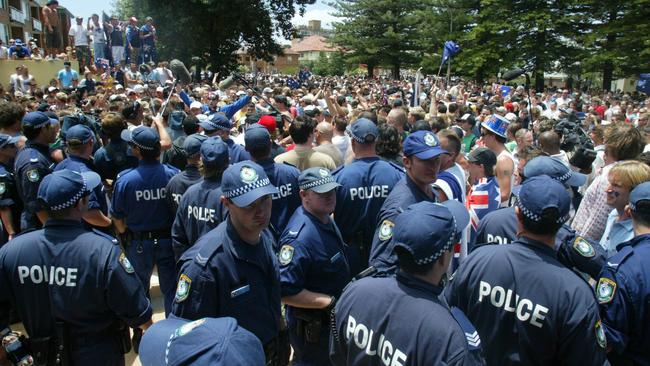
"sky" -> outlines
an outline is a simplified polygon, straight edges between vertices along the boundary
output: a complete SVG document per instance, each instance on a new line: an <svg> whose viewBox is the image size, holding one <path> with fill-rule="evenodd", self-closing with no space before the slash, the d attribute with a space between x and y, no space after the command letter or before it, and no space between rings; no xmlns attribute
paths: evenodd
<svg viewBox="0 0 650 366"><path fill-rule="evenodd" d="M112 8L112 1L106 1L70 0L59 0L61 5L69 9L72 14L76 16L80 15L86 18L90 17L93 13L101 14L102 10L103 11L110 15ZM332 8L325 3L325 0L317 0L315 4L307 6L305 14L303 17L294 16L293 23L296 25L304 25L310 20L321 20L323 27L329 28L330 24L335 18L328 13L332 11Z"/></svg>

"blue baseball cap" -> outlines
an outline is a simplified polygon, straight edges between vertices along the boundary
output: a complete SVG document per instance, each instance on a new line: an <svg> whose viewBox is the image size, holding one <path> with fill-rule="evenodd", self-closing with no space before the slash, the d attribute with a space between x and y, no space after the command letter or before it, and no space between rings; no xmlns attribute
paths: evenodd
<svg viewBox="0 0 650 366"><path fill-rule="evenodd" d="M541 175L546 175L560 182L566 186L580 187L586 183L587 179L586 175L573 171L557 158L545 156L539 156L527 162L524 168L524 176L529 178Z"/></svg>
<svg viewBox="0 0 650 366"><path fill-rule="evenodd" d="M638 185L631 191L630 196L630 202L629 206L633 211L636 210L636 206L640 201L645 200L650 200L650 182L645 182Z"/></svg>
<svg viewBox="0 0 650 366"><path fill-rule="evenodd" d="M506 131L508 127L510 122L506 119L494 113L486 122L481 123L481 127L482 127L499 136L506 138Z"/></svg>
<svg viewBox="0 0 650 366"><path fill-rule="evenodd" d="M271 138L270 134L267 129L263 126L257 123L251 125L246 131L244 136L245 146L252 149L264 147L271 145Z"/></svg>
<svg viewBox="0 0 650 366"><path fill-rule="evenodd" d="M0 148L3 148L8 145L15 145L21 138L21 136L12 136L5 134L0 134Z"/></svg>
<svg viewBox="0 0 650 366"><path fill-rule="evenodd" d="M126 129L121 132L121 138L125 141L134 145L143 150L154 150L160 146L160 139L158 135L155 130L149 127L145 126L138 126L132 129Z"/></svg>
<svg viewBox="0 0 650 366"><path fill-rule="evenodd" d="M272 185L263 168L253 161L247 160L229 166L223 173L221 187L225 197L233 201L234 204L239 207L246 207L258 199L264 196L277 193L278 191L276 187Z"/></svg>
<svg viewBox="0 0 650 366"><path fill-rule="evenodd" d="M298 180L299 188L302 190L311 190L317 193L326 193L340 186L340 184L336 182L328 169L321 167L314 167L305 170L299 175Z"/></svg>
<svg viewBox="0 0 650 366"><path fill-rule="evenodd" d="M425 201L410 205L406 210L397 216L394 223L393 236L394 248L401 247L410 252L416 264L422 265L434 262L453 246L460 241L462 233L469 223L470 218L466 207L461 203L455 200L449 200L442 203L436 203Z"/></svg>
<svg viewBox="0 0 650 366"><path fill-rule="evenodd" d="M557 223L565 223L569 218L571 198L564 185L558 181L546 175L540 175L525 180L521 187L517 201L517 205L524 216L533 221L540 222L544 210L550 208L556 208L558 211Z"/></svg>
<svg viewBox="0 0 650 366"><path fill-rule="evenodd" d="M48 123L51 125L55 125L59 123L59 119L52 118L43 112L29 112L23 117L22 122L22 126L28 126L32 128L37 129L45 127Z"/></svg>
<svg viewBox="0 0 650 366"><path fill-rule="evenodd" d="M220 137L216 136L208 138L201 144L200 148L201 158L204 165L208 165L212 166L223 167L227 166L229 163L229 151L228 146Z"/></svg>
<svg viewBox="0 0 650 366"><path fill-rule="evenodd" d="M265 358L263 348L259 339L249 331L238 325L236 320L230 317L216 318L204 318L193 321L187 320L170 315L167 319L156 322L144 333L139 348L139 358L143 366L155 366L166 365L171 366L190 365L201 366L206 365L261 366L265 365Z"/></svg>
<svg viewBox="0 0 650 366"><path fill-rule="evenodd" d="M347 126L346 132L352 139L361 144L372 143L376 141L379 135L379 131L375 123L368 119L364 118L360 118L352 123L353 124Z"/></svg>
<svg viewBox="0 0 650 366"><path fill-rule="evenodd" d="M202 143L208 139L207 136L196 133L190 135L185 138L183 145L183 149L187 157L194 156L200 152Z"/></svg>
<svg viewBox="0 0 650 366"><path fill-rule="evenodd" d="M85 172L81 173L66 169L61 169L45 176L39 185L37 198L48 208L54 211L62 210L71 207L77 203L77 201L88 194L101 183L101 178L96 172Z"/></svg>
<svg viewBox="0 0 650 366"><path fill-rule="evenodd" d="M87 143L93 139L94 135L93 131L86 125L79 124L73 126L69 128L66 133L66 143L71 144L82 145Z"/></svg>
<svg viewBox="0 0 650 366"><path fill-rule="evenodd" d="M228 118L222 113L216 113L210 116L209 116L207 120L199 122L199 126L201 126L204 130L209 131L213 131L219 129L226 130L230 130L232 127L232 125Z"/></svg>
<svg viewBox="0 0 650 366"><path fill-rule="evenodd" d="M403 144L403 149L404 155L408 157L413 155L422 160L428 160L443 154L449 154L449 152L441 148L438 137L433 133L429 131L417 131L408 135Z"/></svg>

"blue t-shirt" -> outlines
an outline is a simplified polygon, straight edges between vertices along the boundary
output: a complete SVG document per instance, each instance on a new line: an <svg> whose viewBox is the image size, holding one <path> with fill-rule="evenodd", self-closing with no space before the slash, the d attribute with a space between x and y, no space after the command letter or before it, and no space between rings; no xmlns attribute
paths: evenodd
<svg viewBox="0 0 650 366"><path fill-rule="evenodd" d="M77 80L79 79L79 75L77 71L72 69L68 70L62 69L64 70L60 70L58 74L58 78L61 82L64 88L72 87L72 82L73 80Z"/></svg>
<svg viewBox="0 0 650 366"><path fill-rule="evenodd" d="M28 48L22 45L20 49L15 46L11 46L8 51L10 57L11 57L15 54L17 58L24 58L30 56L30 52Z"/></svg>

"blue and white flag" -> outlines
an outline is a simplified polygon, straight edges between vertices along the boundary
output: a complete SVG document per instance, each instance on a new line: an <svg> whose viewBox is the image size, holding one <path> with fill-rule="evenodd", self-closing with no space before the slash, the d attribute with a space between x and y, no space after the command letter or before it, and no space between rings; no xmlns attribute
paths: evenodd
<svg viewBox="0 0 650 366"><path fill-rule="evenodd" d="M637 85L636 90L650 95L650 74L640 74L639 79L637 82Z"/></svg>
<svg viewBox="0 0 650 366"><path fill-rule="evenodd" d="M443 53L442 61L441 65L444 65L449 59L450 58L456 55L460 52L460 46L453 41L446 41L444 46Z"/></svg>

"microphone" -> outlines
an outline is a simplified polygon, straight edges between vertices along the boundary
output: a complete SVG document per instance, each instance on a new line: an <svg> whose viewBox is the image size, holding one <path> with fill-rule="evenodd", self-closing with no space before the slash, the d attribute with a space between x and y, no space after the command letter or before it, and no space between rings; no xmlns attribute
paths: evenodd
<svg viewBox="0 0 650 366"><path fill-rule="evenodd" d="M171 70L174 77L182 84L191 84L191 77L189 72L182 61L176 59L170 60L169 66Z"/></svg>
<svg viewBox="0 0 650 366"><path fill-rule="evenodd" d="M502 75L501 79L508 81L512 80L522 75L526 72L524 69L519 68L507 71Z"/></svg>
<svg viewBox="0 0 650 366"><path fill-rule="evenodd" d="M235 83L238 76L235 74L231 74L231 75L219 82L218 87L222 91L227 89L231 87Z"/></svg>

